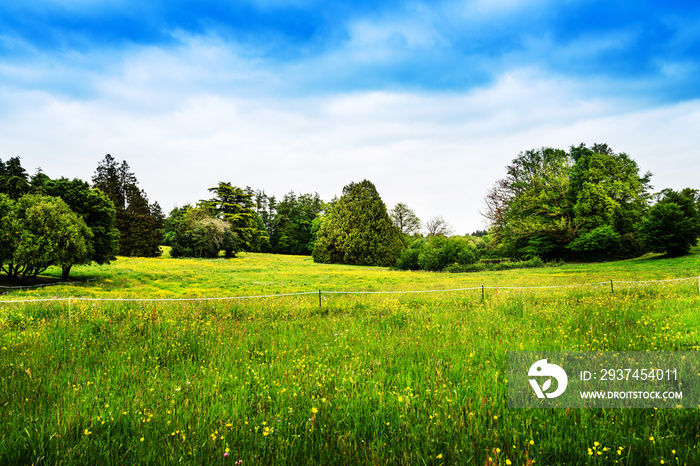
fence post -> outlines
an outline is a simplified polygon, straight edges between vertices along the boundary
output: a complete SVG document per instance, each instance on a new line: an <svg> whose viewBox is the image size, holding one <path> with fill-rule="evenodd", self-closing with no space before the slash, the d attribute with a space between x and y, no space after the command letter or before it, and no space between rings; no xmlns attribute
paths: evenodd
<svg viewBox="0 0 700 466"><path fill-rule="evenodd" d="M69 305L69 323L72 322L72 313L71 315L72 307L72 299L69 295L68 301Z"/></svg>
<svg viewBox="0 0 700 466"><path fill-rule="evenodd" d="M610 281L611 293L614 293L613 280L611 279Z"/></svg>
<svg viewBox="0 0 700 466"><path fill-rule="evenodd" d="M482 283L482 304L485 300L485 295L484 286Z"/></svg>
<svg viewBox="0 0 700 466"><path fill-rule="evenodd" d="M318 293L319 299L319 309L321 309L322 305L321 295L321 291L319 288L319 295Z"/></svg>

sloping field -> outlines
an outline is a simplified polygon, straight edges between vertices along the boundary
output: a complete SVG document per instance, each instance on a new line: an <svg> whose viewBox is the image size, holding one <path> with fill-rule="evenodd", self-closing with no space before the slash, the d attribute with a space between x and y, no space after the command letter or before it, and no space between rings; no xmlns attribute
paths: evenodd
<svg viewBox="0 0 700 466"><path fill-rule="evenodd" d="M614 263L562 265L558 267L464 274L443 274L315 264L307 257L248 254L233 260L146 259L120 258L111 265L76 268L74 276L80 283L8 292L0 305L0 464L539 464L699 464L700 406L666 409L508 409L508 352L518 350L639 350L698 351L700 343L699 295L700 255L670 260L651 257ZM265 296L246 299L215 298Z"/></svg>

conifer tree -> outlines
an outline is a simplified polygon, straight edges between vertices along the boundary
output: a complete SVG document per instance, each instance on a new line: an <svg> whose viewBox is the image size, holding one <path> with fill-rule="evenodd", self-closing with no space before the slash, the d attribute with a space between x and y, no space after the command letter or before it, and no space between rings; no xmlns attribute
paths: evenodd
<svg viewBox="0 0 700 466"><path fill-rule="evenodd" d="M126 256L154 257L160 255L160 245L163 239L164 215L158 203L150 204L145 191L139 188L137 179L125 160L119 165L112 156L107 154L104 159L100 162L92 179L94 187L105 193L114 204L116 211L116 226L120 233L119 246L119 254Z"/></svg>
<svg viewBox="0 0 700 466"><path fill-rule="evenodd" d="M353 264L363 265L394 266L404 248L400 231L394 224L387 211L386 206L380 197L374 185L368 179L358 183L351 183L344 187L342 196L333 206L329 214L319 229L313 253L314 262Z"/></svg>

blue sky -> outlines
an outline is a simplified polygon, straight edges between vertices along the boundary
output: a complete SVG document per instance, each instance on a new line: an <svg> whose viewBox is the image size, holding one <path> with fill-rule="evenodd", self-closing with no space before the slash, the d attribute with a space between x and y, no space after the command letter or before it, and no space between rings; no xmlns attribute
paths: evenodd
<svg viewBox="0 0 700 466"><path fill-rule="evenodd" d="M630 154L644 171L651 170L655 188L700 187L696 180L700 119L700 6L688 1L589 1L507 0L344 2L260 0L230 2L198 1L38 1L0 4L0 159L19 155L29 172L40 166L49 176L89 178L106 152L129 163L149 197L167 210L208 196L206 189L221 180L265 190L269 195L316 191L327 200L340 193L347 182L372 180L389 207L404 201L423 219L442 214L462 234L483 227L483 199L489 187L504 174L504 166L521 151L546 146L565 148L578 143L607 142L614 150Z"/></svg>

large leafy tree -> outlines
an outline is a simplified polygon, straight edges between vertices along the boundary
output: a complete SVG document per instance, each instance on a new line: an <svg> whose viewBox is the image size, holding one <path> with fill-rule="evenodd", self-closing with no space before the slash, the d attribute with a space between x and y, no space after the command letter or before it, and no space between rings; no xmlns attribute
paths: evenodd
<svg viewBox="0 0 700 466"><path fill-rule="evenodd" d="M605 144L596 144L591 149L583 145L571 148L571 154L574 164L571 171L569 197L578 226L577 236L597 236L602 237L600 233L608 227L607 240L600 245L608 244L608 246L592 250L588 247L582 250L578 250L575 243L569 247L578 252L591 252L601 255L631 254L635 252L636 234L637 226L643 217L648 206L651 172L640 176L638 164L625 153L616 154ZM619 249L615 249L614 244L619 244Z"/></svg>
<svg viewBox="0 0 700 466"><path fill-rule="evenodd" d="M151 257L160 255L160 245L163 239L164 215L158 203L149 204L145 191L139 188L137 180L126 161L119 163L108 153L104 159L100 162L92 179L93 187L105 193L115 206L116 227L120 234L119 247L119 255Z"/></svg>
<svg viewBox="0 0 700 466"><path fill-rule="evenodd" d="M569 199L569 175L572 164L570 156L563 150L547 148L536 150L529 150L520 154L506 169L506 177L498 181L487 195L485 216L491 223L493 235L493 243L499 245L508 256L541 256L548 257L561 255L569 241L575 237L577 227Z"/></svg>
<svg viewBox="0 0 700 466"><path fill-rule="evenodd" d="M269 241L269 237L262 221L254 209L255 205L252 200L253 193L232 185L228 182L220 182L218 186L210 188L209 191L214 193L215 197L201 203L216 217L226 220L230 225L237 238L236 245L225 249L227 256L231 256L240 251L258 252Z"/></svg>
<svg viewBox="0 0 700 466"><path fill-rule="evenodd" d="M550 148L522 152L507 169L507 176L497 182L486 197L486 217L491 221L494 243L507 255L518 257L541 257L547 259L566 257L589 259L601 256L630 255L638 252L635 227L644 214L648 197L650 173L640 176L637 164L626 154L615 154L606 144L597 144L590 148L583 145L572 147L569 152Z"/></svg>
<svg viewBox="0 0 700 466"><path fill-rule="evenodd" d="M116 255L118 251L118 244L119 232L115 226L116 218L116 210L111 200L101 191L90 187L87 182L77 179L70 180L66 178L53 180L43 176L40 185L37 189L44 194L61 198L76 214L80 215L92 232L91 249L92 253L91 260L99 264L107 264L116 259ZM63 270L64 278L67 278L70 271L70 267Z"/></svg>
<svg viewBox="0 0 700 466"><path fill-rule="evenodd" d="M669 256L680 256L688 253L691 247L696 245L700 236L700 213L698 199L698 191L687 188L679 192L667 189L658 194L659 200L649 211L647 215L640 224L640 235L647 246L654 252L664 252Z"/></svg>
<svg viewBox="0 0 700 466"><path fill-rule="evenodd" d="M81 217L72 211L64 201L53 196L25 195L15 202L0 193L0 215L2 219L2 232L3 244L0 254L0 266L10 277L19 282L23 282L29 278L34 278L53 264L69 271L71 266L90 262L92 255L91 245L92 233Z"/></svg>
<svg viewBox="0 0 700 466"><path fill-rule="evenodd" d="M401 232L393 223L374 185L368 179L357 183L351 183L343 188L343 194L333 206L319 229L313 252L314 262L337 263L365 265L394 266L404 248Z"/></svg>

